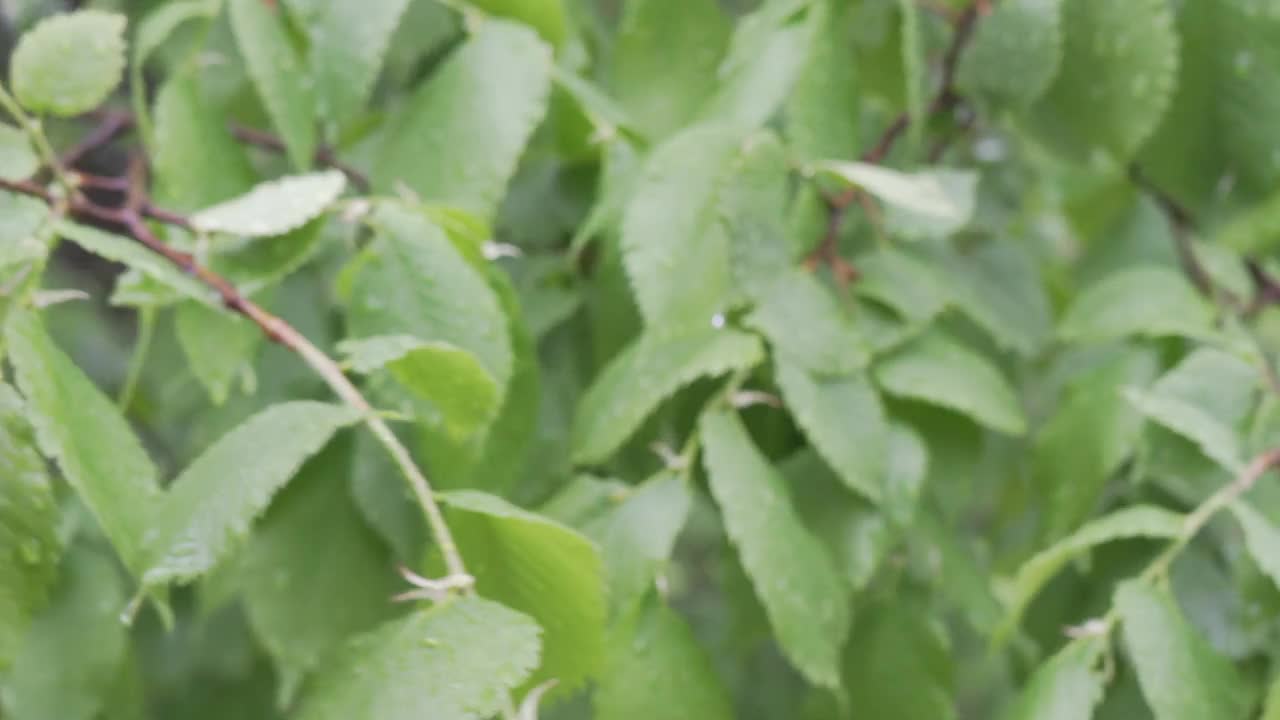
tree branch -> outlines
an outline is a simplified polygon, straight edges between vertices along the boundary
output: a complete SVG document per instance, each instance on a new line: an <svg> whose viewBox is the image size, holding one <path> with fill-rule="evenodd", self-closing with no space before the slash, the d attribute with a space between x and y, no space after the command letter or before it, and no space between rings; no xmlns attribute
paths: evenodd
<svg viewBox="0 0 1280 720"><path fill-rule="evenodd" d="M78 194L60 199L44 186L30 180L16 181L0 179L0 189L38 198L50 205L64 201L70 214L115 224L123 228L130 237L217 293L226 308L249 319L269 338L298 354L340 399L360 412L366 425L391 456L408 482L425 515L434 539L441 550L449 575L461 578L467 576L466 568L427 479L414 462L409 452L335 362L287 322L269 312L239 292L230 281L198 263L192 255L167 245L145 223L147 217L185 228L191 228L190 221L182 215L154 207L145 196L145 166L136 155L130 165L125 204L120 207L104 207Z"/></svg>
<svg viewBox="0 0 1280 720"><path fill-rule="evenodd" d="M316 149L314 159L318 164L338 170L347 176L348 180L362 192L368 192L371 188L370 180L364 173L339 159L331 147L321 146ZM230 129L233 136L242 143L277 153L285 153L285 145L281 139L267 132L239 125L232 125Z"/></svg>

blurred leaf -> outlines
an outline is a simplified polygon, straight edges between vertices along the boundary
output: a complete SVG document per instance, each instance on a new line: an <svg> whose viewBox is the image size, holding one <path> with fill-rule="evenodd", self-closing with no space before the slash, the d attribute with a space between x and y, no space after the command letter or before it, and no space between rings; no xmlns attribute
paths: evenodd
<svg viewBox="0 0 1280 720"><path fill-rule="evenodd" d="M1141 685L1143 694L1158 720L1210 720L1218 718L1225 720L1245 717L1250 699L1243 683L1233 666L1192 629L1179 611L1172 595L1138 580L1123 582L1116 590L1115 600L1126 648Z"/></svg>
<svg viewBox="0 0 1280 720"><path fill-rule="evenodd" d="M243 150L236 142L221 120L219 109L211 105L201 93L200 76L193 72L176 72L161 85L155 101L155 128L151 146L158 198L180 210L193 210L226 200L244 192L252 185L255 175Z"/></svg>
<svg viewBox="0 0 1280 720"><path fill-rule="evenodd" d="M1031 678L1013 708L1005 717L1009 720L1089 720L1102 697L1106 680L1096 668L1102 655L1104 639L1086 638L1071 642L1038 668Z"/></svg>
<svg viewBox="0 0 1280 720"><path fill-rule="evenodd" d="M889 225L908 237L933 236L946 236L964 227L972 217L976 202L977 176L974 172L940 169L908 173L870 163L829 160L813 163L812 171L832 175L871 194L886 204L890 212Z"/></svg>
<svg viewBox="0 0 1280 720"><path fill-rule="evenodd" d="M1010 0L1000 4L978 25L973 37L960 62L957 83L966 95L977 95L1000 105L1025 106L1036 100L1050 87L1050 83L1059 72L1063 57L1062 0Z"/></svg>
<svg viewBox="0 0 1280 720"><path fill-rule="evenodd" d="M198 303L187 301L178 305L175 312L175 329L191 370L204 386L214 404L219 406L226 401L234 381L251 367L254 354L262 338L262 333L256 325L236 315L213 310Z"/></svg>
<svg viewBox="0 0 1280 720"><path fill-rule="evenodd" d="M124 34L126 19L123 15L95 10L79 11L51 16L23 35L14 49L9 65L11 86L19 102L30 111L67 117L86 112L101 104L120 82L125 64Z"/></svg>
<svg viewBox="0 0 1280 720"><path fill-rule="evenodd" d="M473 491L453 491L440 497L450 511L448 517L469 572L475 576L477 592L531 616L543 630L543 649L540 664L529 682L536 683L553 677L560 681L556 691L571 691L599 670L603 655L606 612L605 586L599 551L586 537L549 519L521 509L496 496Z"/></svg>
<svg viewBox="0 0 1280 720"><path fill-rule="evenodd" d="M424 708L430 708L433 720L481 720L498 713L508 700L508 692L527 678L537 662L540 647L538 626L525 616L490 601L469 597L448 601L385 624L354 639L326 663L309 687L297 716L301 720L348 720L365 717L383 720L419 720Z"/></svg>
<svg viewBox="0 0 1280 720"><path fill-rule="evenodd" d="M850 706L869 717L891 717L903 720L943 720L956 717L952 692L954 661L943 629L914 602L906 599L891 605L877 605L859 617L843 655L843 676L848 692Z"/></svg>
<svg viewBox="0 0 1280 720"><path fill-rule="evenodd" d="M851 373L865 368L869 355L867 343L838 303L834 295L811 274L800 269L791 269L776 279L760 300L754 312L745 319L746 324L762 333L772 345L774 353L800 368L817 373L838 375Z"/></svg>
<svg viewBox="0 0 1280 720"><path fill-rule="evenodd" d="M850 159L858 154L859 140L858 113L861 103L857 64L850 49L849 19L854 13L843 3L832 0L819 0L810 11L815 28L813 41L809 44L808 55L785 107L785 133L788 143L801 161L808 162L823 158Z"/></svg>
<svg viewBox="0 0 1280 720"><path fill-rule="evenodd" d="M1280 587L1280 531L1266 516L1242 500L1231 505L1231 510L1244 533L1246 547L1256 564Z"/></svg>
<svg viewBox="0 0 1280 720"><path fill-rule="evenodd" d="M704 463L713 495L720 506L727 532L766 612L785 657L812 683L833 689L841 686L838 657L850 624L845 587L825 550L801 523L789 500L781 478L754 446L737 416L722 410L710 410L702 416L699 426L704 450Z"/></svg>
<svg viewBox="0 0 1280 720"><path fill-rule="evenodd" d="M1183 276L1175 270L1161 267L1139 267L1115 273L1086 289L1074 299L1058 327L1059 339L1071 342L1084 342L1121 338L1133 335L1148 337L1176 336L1203 337L1210 333L1212 318L1210 308Z"/></svg>
<svg viewBox="0 0 1280 720"><path fill-rule="evenodd" d="M956 307L982 328L1003 348L1025 356L1034 356L1050 342L1053 329L1053 318L1050 303L1045 291L1045 284L1035 260L1021 244L1007 241L995 240L983 244L968 254L944 254L940 260L952 287Z"/></svg>
<svg viewBox="0 0 1280 720"><path fill-rule="evenodd" d="M495 15L515 19L536 29L547 42L554 46L558 46L566 39L568 21L564 0L466 0L467 3Z"/></svg>
<svg viewBox="0 0 1280 720"><path fill-rule="evenodd" d="M180 296L188 298L212 307L217 307L214 292L189 274L182 271L163 257L131 239L65 220L57 220L54 226L57 233L81 246L86 250L109 260L121 263L157 281Z"/></svg>
<svg viewBox="0 0 1280 720"><path fill-rule="evenodd" d="M289 176L259 184L243 195L201 210L192 215L190 220L195 229L206 232L217 232L250 238L280 235L299 228L325 211L339 197L346 185L346 177L336 169L306 174Z"/></svg>
<svg viewBox="0 0 1280 720"><path fill-rule="evenodd" d="M43 453L56 460L65 478L95 517L126 566L139 576L147 565L145 542L161 498L157 470L119 410L48 336L39 317L31 312L11 313L6 329L5 339L18 384L27 401L28 414Z"/></svg>
<svg viewBox="0 0 1280 720"><path fill-rule="evenodd" d="M0 123L0 178L8 180L22 180L33 174L40 165L40 161L31 145L26 133L10 125Z"/></svg>
<svg viewBox="0 0 1280 720"><path fill-rule="evenodd" d="M276 492L286 484L308 457L322 448L339 428L360 419L352 408L309 401L297 401L269 406L225 435L197 458L174 481L154 515L150 560L143 581L148 585L187 582L209 571L248 536L251 523L264 511Z"/></svg>
<svg viewBox="0 0 1280 720"><path fill-rule="evenodd" d="M311 166L317 142L315 127L315 104L313 84L302 70L303 63L291 43L278 9L259 0L229 0L230 20L237 44L257 94L286 147L289 158L295 168L305 170Z"/></svg>

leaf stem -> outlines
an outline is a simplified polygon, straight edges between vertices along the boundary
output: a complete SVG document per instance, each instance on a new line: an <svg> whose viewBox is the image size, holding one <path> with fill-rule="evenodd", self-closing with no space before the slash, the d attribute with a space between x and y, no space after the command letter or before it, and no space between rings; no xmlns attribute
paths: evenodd
<svg viewBox="0 0 1280 720"><path fill-rule="evenodd" d="M57 181L68 193L73 195L77 192L76 187L66 172L52 148L39 123L24 111L18 101L0 84L0 107L7 113L21 126L39 155L44 165L50 170Z"/></svg>

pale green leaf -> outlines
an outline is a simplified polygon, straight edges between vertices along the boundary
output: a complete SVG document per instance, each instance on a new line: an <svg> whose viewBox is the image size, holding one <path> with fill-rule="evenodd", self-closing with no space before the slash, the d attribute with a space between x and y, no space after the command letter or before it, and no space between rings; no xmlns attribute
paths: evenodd
<svg viewBox="0 0 1280 720"><path fill-rule="evenodd" d="M51 209L44 203L37 199L11 193L0 193L0 269L42 258L48 254L51 237L48 231Z"/></svg>
<svg viewBox="0 0 1280 720"><path fill-rule="evenodd" d="M359 2L332 2L328 0L287 0L286 4L306 30L309 42L308 63L315 86L317 114L328 122L332 130L343 124L359 112L370 95L388 47L391 36L410 0L363 0Z"/></svg>
<svg viewBox="0 0 1280 720"><path fill-rule="evenodd" d="M21 648L13 666L0 682L0 697L3 701L6 715L16 720L95 720L104 709L127 653L128 629L118 618L127 601L123 583L112 560L87 547L81 546L69 553L62 563L58 581L49 605L37 616L22 640Z"/></svg>
<svg viewBox="0 0 1280 720"><path fill-rule="evenodd" d="M138 25L132 40L132 64L141 70L151 55L182 25L192 20L213 17L218 11L218 0L176 0L160 5L146 15Z"/></svg>
<svg viewBox="0 0 1280 720"><path fill-rule="evenodd" d="M29 177L39 168L40 162L33 149L26 133L8 124L0 123L0 177L9 180L21 180Z"/></svg>
<svg viewBox="0 0 1280 720"><path fill-rule="evenodd" d="M426 342L444 342L474 355L492 378L500 394L504 393L512 373L513 357L507 319L493 290L479 271L471 266L441 229L424 214L391 203L379 205L371 221L378 237L355 262L348 313L350 332L355 339L386 335L407 335Z"/></svg>
<svg viewBox="0 0 1280 720"><path fill-rule="evenodd" d="M1076 296L1059 325L1058 334L1063 340L1079 342L1121 338L1134 335L1149 337L1175 336L1204 337L1210 333L1212 325L1212 310L1178 270L1161 267L1137 267L1112 274Z"/></svg>
<svg viewBox="0 0 1280 720"><path fill-rule="evenodd" d="M1245 544L1255 563L1280 587L1280 530L1266 516L1243 501L1238 501L1230 507L1244 534Z"/></svg>
<svg viewBox="0 0 1280 720"><path fill-rule="evenodd" d="M769 120L789 94L807 59L815 28L810 2L806 0L767 0L758 9L738 20L728 51L718 71L719 83L716 91L698 113L698 121L730 124L749 129L757 128Z"/></svg>
<svg viewBox="0 0 1280 720"><path fill-rule="evenodd" d="M5 338L10 360L14 365L18 385L28 403L28 413L43 452L57 461L64 476L95 517L127 567L137 575L145 569L145 535L153 523L160 496L157 471L119 410L49 338L37 314L17 311L9 317Z"/></svg>
<svg viewBox="0 0 1280 720"><path fill-rule="evenodd" d="M724 226L717 219L718 196L734 159L742 152L743 142L741 133L718 127L696 126L672 137L652 150L623 215L621 240L625 265L641 314L649 327L706 327L727 304L731 280L729 267L730 243Z"/></svg>
<svg viewBox="0 0 1280 720"><path fill-rule="evenodd" d="M631 720L638 717L647 720L727 720L733 716L729 697L709 658L686 623L679 614L661 602L650 599L623 618L611 631L606 663L593 696L594 716L600 720Z"/></svg>
<svg viewBox="0 0 1280 720"><path fill-rule="evenodd" d="M900 46L906 115L911 121L907 128L907 136L909 147L913 149L919 148L923 134L924 118L926 110L925 91L925 84L927 76L924 42L922 35L919 9L915 0L897 0L901 22L900 36L901 40Z"/></svg>
<svg viewBox="0 0 1280 720"><path fill-rule="evenodd" d="M238 315L214 310L198 303L188 301L179 304L174 313L175 331L192 373L204 386L214 404L219 406L226 401L235 380L243 374L251 371L254 354L263 336L260 328Z"/></svg>
<svg viewBox="0 0 1280 720"><path fill-rule="evenodd" d="M776 378L788 408L812 444L837 473L846 486L873 501L878 501L885 495L884 477L886 466L884 448L889 439L889 427L880 398L864 373L836 376L819 376L785 360L778 360Z"/></svg>
<svg viewBox="0 0 1280 720"><path fill-rule="evenodd" d="M908 237L949 235L968 224L976 204L977 176L974 172L942 169L926 170L909 173L869 163L847 161L825 160L813 164L812 171L832 175L871 194L886 204L890 212L887 222L892 228Z"/></svg>
<svg viewBox="0 0 1280 720"><path fill-rule="evenodd" d="M665 138L686 125L716 88L719 66L729 41L730 23L715 0L638 0L627 5L613 53L613 89L619 103L643 134L655 140Z"/></svg>
<svg viewBox="0 0 1280 720"><path fill-rule="evenodd" d="M248 619L260 641L273 658L279 674L279 696L288 699L302 677L351 635L368 630L396 612L390 599L400 586L384 544L364 523L347 493L347 475L350 469L349 443L334 442L300 469L297 477L275 500L236 561L235 571ZM380 478L383 482L399 482L399 477L391 475Z"/></svg>
<svg viewBox="0 0 1280 720"><path fill-rule="evenodd" d="M1047 89L1058 72L1063 55L1062 0L1008 0L997 5L993 12L979 23L959 65L957 83L966 95L975 95L1000 105L1025 106L1039 98Z"/></svg>
<svg viewBox="0 0 1280 720"><path fill-rule="evenodd" d="M401 182L425 201L464 208L487 218L493 215L530 136L546 111L551 83L551 50L528 28L499 20L488 20L416 92L385 133L374 176L380 188L389 189Z"/></svg>
<svg viewBox="0 0 1280 720"><path fill-rule="evenodd" d="M749 326L760 331L769 341L776 354L799 367L818 373L845 374L864 368L869 360L869 346L839 304L834 294L811 273L798 269L791 269L774 281L745 322Z"/></svg>
<svg viewBox="0 0 1280 720"><path fill-rule="evenodd" d="M76 115L95 108L105 100L120 82L125 65L124 31L127 22L123 15L95 10L83 10L49 17L21 37L10 60L11 87L19 102L28 110L62 116Z"/></svg>
<svg viewBox="0 0 1280 720"><path fill-rule="evenodd" d="M1098 545L1116 540L1134 538L1175 538L1183 529L1183 516L1157 507L1135 504L1087 523L1072 534L1033 556L1020 567L1007 592L1005 620L996 631L996 638L1003 639L1019 624L1022 614L1035 596L1067 563Z"/></svg>
<svg viewBox="0 0 1280 720"><path fill-rule="evenodd" d="M229 432L201 454L174 480L155 516L149 566L143 578L147 585L187 582L210 570L242 542L256 517L264 511L277 491L285 485L307 458L323 447L338 429L359 419L352 408L309 401L297 401L269 406Z"/></svg>
<svg viewBox="0 0 1280 720"><path fill-rule="evenodd" d="M29 423L23 401L11 387L0 383L0 674L15 659L20 640L34 614L43 607L56 577L63 544L57 535L59 516L58 507L45 462L37 450L34 432Z"/></svg>
<svg viewBox="0 0 1280 720"><path fill-rule="evenodd" d="M313 87L300 59L287 34L279 9L260 0L228 0L232 30L257 94L285 145L292 164L299 169L310 168L317 144Z"/></svg>
<svg viewBox="0 0 1280 720"><path fill-rule="evenodd" d="M530 680L534 683L556 677L561 690L571 690L598 671L603 658L606 609L605 587L599 551L588 538L547 518L519 508L498 497L474 491L456 491L440 495L449 511L448 517L469 572L475 576L477 592L532 617L543 630L543 650L538 669Z"/></svg>
<svg viewBox="0 0 1280 720"><path fill-rule="evenodd" d="M86 250L109 260L121 263L157 281L179 295L213 307L218 307L213 291L188 274L179 269L162 256L131 239L63 219L55 221L54 227L57 234L76 243Z"/></svg>
<svg viewBox="0 0 1280 720"><path fill-rule="evenodd" d="M890 605L881 604L873 606L860 615L844 652L843 675L848 692L849 704L867 717L901 720L951 720L956 717L952 685L958 659L952 656L946 632L937 619L925 614L918 603L905 596Z"/></svg>
<svg viewBox="0 0 1280 720"><path fill-rule="evenodd" d="M860 129L858 119L861 100L857 64L849 49L852 42L849 19L854 10L844 3L827 0L815 3L810 12L816 27L807 58L785 107L785 134L788 145L802 162L810 162L824 158L848 159L858 155Z"/></svg>
<svg viewBox="0 0 1280 720"><path fill-rule="evenodd" d="M942 334L934 333L915 340L882 360L874 367L874 376L878 384L888 393L952 409L968 416L978 423L1004 433L1016 435L1026 432L1026 420L1014 390L995 366L982 356Z"/></svg>
<svg viewBox="0 0 1280 720"><path fill-rule="evenodd" d="M892 248L885 248L858 258L855 264L861 275L854 289L860 294L884 304L908 320L919 321L930 320L943 311L952 300L951 294L933 266L908 254ZM952 274L956 269L950 266L947 271Z"/></svg>
<svg viewBox="0 0 1280 720"><path fill-rule="evenodd" d="M1028 121L1037 134L1066 157L1080 161L1092 160L1100 155L1124 163L1153 132L1172 99L1178 63L1178 38L1174 28L1173 10L1165 0L1131 0L1119 3L1108 0L1069 0L1062 4L1063 47L1059 72L1047 90L1028 111Z"/></svg>
<svg viewBox="0 0 1280 720"><path fill-rule="evenodd" d="M1146 384L1156 373L1157 359L1153 352L1125 347L1096 367L1075 379L1058 407L1039 429L1032 451L1032 472L1036 489L1045 497L1046 520L1045 537L1056 539L1076 528L1094 509L1102 495L1107 481L1133 453L1141 436L1143 419L1121 393L1124 386Z"/></svg>
<svg viewBox="0 0 1280 720"><path fill-rule="evenodd" d="M350 483L352 495L358 509L371 528L377 532L395 552L398 560L404 563L417 562L426 546L428 533L423 513L407 483L402 481L400 472L385 449L371 433L355 433ZM409 445L410 434L401 431L402 442Z"/></svg>
<svg viewBox="0 0 1280 720"><path fill-rule="evenodd" d="M558 46L566 39L568 19L564 0L464 0L469 4L495 15L515 19L536 29L545 40L554 46Z"/></svg>
<svg viewBox="0 0 1280 720"><path fill-rule="evenodd" d="M1129 659L1135 669L1142 691L1157 720L1234 720L1246 717L1250 701L1246 687L1230 661L1220 655L1184 618L1170 592L1157 589L1140 580L1128 580L1117 588L1115 602Z"/></svg>
<svg viewBox="0 0 1280 720"><path fill-rule="evenodd" d="M326 663L310 687L296 716L301 720L353 720L357 718L376 718L380 720L421 720L425 709L429 709L432 720L483 720L496 714L507 704L508 692L527 678L539 656L539 627L527 617L488 600L471 597L456 599L385 624L353 640Z"/></svg>
<svg viewBox="0 0 1280 720"><path fill-rule="evenodd" d="M487 426L497 413L502 399L494 379L473 355L446 342L426 342L404 335L388 335L341 342L338 349L349 357L349 362L357 372L366 373L385 367L400 384L415 395L430 402L439 412L441 421L449 432L458 437L468 436Z"/></svg>
<svg viewBox="0 0 1280 720"><path fill-rule="evenodd" d="M780 475L757 450L737 416L721 409L704 413L699 424L704 451L704 461L711 490L720 507L727 532L767 614L783 654L812 683L831 688L840 687L839 655L850 625L846 588L824 547L805 529L790 501Z"/></svg>
<svg viewBox="0 0 1280 720"><path fill-rule="evenodd" d="M1046 282L1035 259L1021 243L997 239L979 245L966 253L948 253L940 255L938 267L944 268L956 307L989 334L1001 347L1027 357L1034 356L1051 340L1053 329L1053 313L1045 290Z"/></svg>
<svg viewBox="0 0 1280 720"><path fill-rule="evenodd" d="M245 237L263 237L280 235L299 228L325 211L342 193L346 184L346 177L336 169L306 174L289 176L259 184L243 195L201 210L190 217L191 223L199 231L218 232Z"/></svg>
<svg viewBox="0 0 1280 720"><path fill-rule="evenodd" d="M1146 391L1136 388L1128 388L1124 393L1130 403L1149 419L1194 442L1205 455L1216 462L1229 472L1238 472L1243 466L1242 453L1240 439L1235 431L1201 408L1178 397L1154 391Z"/></svg>
<svg viewBox="0 0 1280 720"><path fill-rule="evenodd" d="M684 526L692 501L687 479L679 474L663 471L630 491L622 503L586 526L585 531L599 543L603 557L610 603L617 614L629 613L652 585L670 558L678 535Z"/></svg>
<svg viewBox="0 0 1280 720"><path fill-rule="evenodd" d="M732 177L724 183L718 201L718 212L725 231L732 240L730 247L731 272L736 291L751 299L759 298L779 276L793 265L793 245L788 237L785 223L789 194L789 172L786 151L772 132L760 132L747 137L741 154L731 168Z"/></svg>
<svg viewBox="0 0 1280 720"><path fill-rule="evenodd" d="M651 333L644 334L609 363L587 391L576 410L572 436L573 459L579 464L604 461L637 430L643 421L661 402L684 386L702 377L714 377L734 370L752 367L763 359L763 347L754 336L728 329L715 330L709 328L700 332L672 337Z"/></svg>
<svg viewBox="0 0 1280 720"><path fill-rule="evenodd" d="M179 71L172 74L160 88L155 101L155 120L151 162L155 172L157 198L177 210L193 210L226 200L245 192L254 182L255 174L244 151L224 125L221 109L208 102L201 91L200 77L196 72Z"/></svg>
<svg viewBox="0 0 1280 720"><path fill-rule="evenodd" d="M901 527L912 527L928 471L929 457L928 447L918 433L908 425L895 422L890 423L885 464L883 503L887 515Z"/></svg>
<svg viewBox="0 0 1280 720"><path fill-rule="evenodd" d="M1280 720L1280 676L1278 676L1270 685L1265 702L1265 706L1260 720Z"/></svg>
<svg viewBox="0 0 1280 720"><path fill-rule="evenodd" d="M1039 667L1030 679L1012 709L1005 717L1009 720L1090 720L1094 709L1102 699L1106 679L1097 667L1101 658L1104 641L1098 638L1086 638L1070 643Z"/></svg>

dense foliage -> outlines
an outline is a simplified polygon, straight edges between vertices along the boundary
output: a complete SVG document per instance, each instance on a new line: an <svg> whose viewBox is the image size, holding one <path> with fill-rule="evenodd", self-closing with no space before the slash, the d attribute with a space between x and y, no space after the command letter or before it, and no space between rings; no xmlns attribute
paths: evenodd
<svg viewBox="0 0 1280 720"><path fill-rule="evenodd" d="M1280 261L1280 5L1272 0L158 0L9 0L0 172L0 716L14 720L294 718L305 720L660 718L1280 720L1280 472Z"/></svg>

